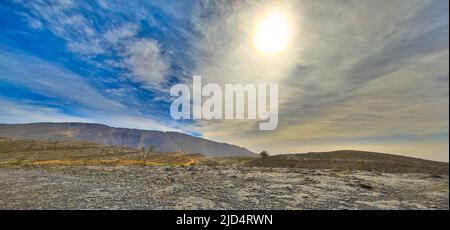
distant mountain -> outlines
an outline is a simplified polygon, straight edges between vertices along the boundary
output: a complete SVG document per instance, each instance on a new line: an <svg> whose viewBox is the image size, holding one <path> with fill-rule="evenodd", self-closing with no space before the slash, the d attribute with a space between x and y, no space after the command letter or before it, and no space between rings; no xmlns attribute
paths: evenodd
<svg viewBox="0 0 450 230"><path fill-rule="evenodd" d="M119 128L115 128L100 124L86 123L33 123L31 124L0 124L0 137L5 137L18 139L55 140L81 140L99 143L107 145L117 145L137 148L154 146L156 151L165 152L199 153L208 156L218 157L217 156L239 157L258 156L245 148L239 146L216 142L176 132L168 132Z"/></svg>
<svg viewBox="0 0 450 230"><path fill-rule="evenodd" d="M245 163L249 166L268 167L277 167L319 169L352 170L362 170L397 173L425 173L448 174L449 170L449 163L433 161L410 157L383 153L349 150L339 150L328 152L317 152L294 154L287 154L270 156L263 159L259 157Z"/></svg>

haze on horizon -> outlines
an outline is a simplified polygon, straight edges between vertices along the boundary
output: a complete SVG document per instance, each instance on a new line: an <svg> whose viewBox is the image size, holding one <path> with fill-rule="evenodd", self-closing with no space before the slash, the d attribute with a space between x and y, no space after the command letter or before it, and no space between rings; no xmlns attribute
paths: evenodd
<svg viewBox="0 0 450 230"><path fill-rule="evenodd" d="M267 150L273 154L350 149L390 153L448 162L449 158L449 63L449 1L435 0L380 1L356 0L314 1L310 0L254 1L144 1L75 1L71 0L53 1L6 1L0 0L0 123L65 122L89 122L106 124L115 127L179 131L213 140L240 145L256 152ZM257 127L258 121L240 120L172 120L169 113L171 99L169 93L170 87L177 83L191 84L192 75L201 75L205 81L218 84L232 83L279 83L279 127L272 131L260 131Z"/></svg>

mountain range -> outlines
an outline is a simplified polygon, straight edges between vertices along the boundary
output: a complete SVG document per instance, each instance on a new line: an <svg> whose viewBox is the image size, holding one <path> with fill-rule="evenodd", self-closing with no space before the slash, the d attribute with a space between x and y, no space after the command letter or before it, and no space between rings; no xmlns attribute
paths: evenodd
<svg viewBox="0 0 450 230"><path fill-rule="evenodd" d="M192 154L197 153L213 157L249 157L257 155L245 148L225 143L221 143L177 132L167 132L151 130L144 130L121 128L116 128L101 124L89 123L31 123L29 124L0 124L0 137L19 139L52 140L80 140L94 142L107 145L116 145L137 148L146 147L144 148L154 147L157 152L180 152Z"/></svg>

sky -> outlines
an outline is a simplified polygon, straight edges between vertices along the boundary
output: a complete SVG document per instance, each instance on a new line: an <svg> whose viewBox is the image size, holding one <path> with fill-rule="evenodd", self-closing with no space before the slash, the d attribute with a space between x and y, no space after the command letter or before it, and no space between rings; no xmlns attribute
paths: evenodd
<svg viewBox="0 0 450 230"><path fill-rule="evenodd" d="M448 0L392 0L388 1L350 0L316 1L309 0L253 1L162 1L126 1L112 0L80 1L70 0L50 1L0 0L0 123L63 122L93 122L119 127L181 132L217 141L240 145L256 152L267 150L272 154L351 149L384 152L449 162L449 15ZM170 88L177 83L192 84L192 75L201 75L205 82L221 84L252 83L273 83L279 86L278 126L276 130L260 131L255 120L173 120L170 115ZM267 12L281 11L289 25L289 42L281 52L264 54L255 49L252 38L255 28Z"/></svg>

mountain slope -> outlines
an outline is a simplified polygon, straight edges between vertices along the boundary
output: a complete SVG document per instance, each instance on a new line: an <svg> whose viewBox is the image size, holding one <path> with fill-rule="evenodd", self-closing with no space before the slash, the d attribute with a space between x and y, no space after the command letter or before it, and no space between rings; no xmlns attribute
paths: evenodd
<svg viewBox="0 0 450 230"><path fill-rule="evenodd" d="M398 173L425 173L448 174L449 170L449 163L432 161L416 158L390 154L372 152L349 150L337 150L339 151L325 152L314 152L303 154L289 154L270 156L264 159L254 159L245 163L249 166L268 167L293 168L324 169L349 170L359 170Z"/></svg>
<svg viewBox="0 0 450 230"><path fill-rule="evenodd" d="M0 136L17 139L55 140L83 140L108 145L117 145L135 148L155 146L156 151L167 152L200 153L209 156L225 156L240 157L257 156L245 148L224 143L220 143L175 132L168 132L143 130L120 128L115 128L100 124L82 123L33 123L31 124L0 124Z"/></svg>

